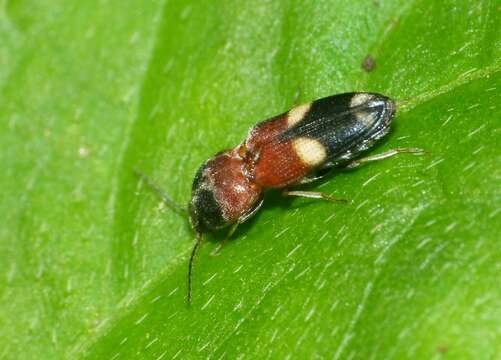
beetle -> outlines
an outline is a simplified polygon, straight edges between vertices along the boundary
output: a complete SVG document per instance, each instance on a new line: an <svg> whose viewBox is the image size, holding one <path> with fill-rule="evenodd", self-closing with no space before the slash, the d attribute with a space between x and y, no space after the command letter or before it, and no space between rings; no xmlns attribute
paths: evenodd
<svg viewBox="0 0 501 360"><path fill-rule="evenodd" d="M326 97L293 108L286 112L256 124L243 142L233 148L221 151L203 163L197 171L192 184L192 196L187 208L178 205L168 196L148 177L136 169L136 173L161 196L168 206L181 213L187 214L192 227L196 233L196 240L189 259L187 300L191 303L193 263L204 233L215 231L226 227L230 228L225 239L229 239L239 225L254 215L263 204L263 193L270 189L283 189L284 196L295 196L335 201L345 201L321 192L290 190L291 187L311 182L323 177L334 167L353 168L367 162L380 160L401 153L423 154L423 150L416 148L396 148L380 154L356 159L360 154L389 132L396 110L396 103L384 95L367 92L350 92Z"/></svg>

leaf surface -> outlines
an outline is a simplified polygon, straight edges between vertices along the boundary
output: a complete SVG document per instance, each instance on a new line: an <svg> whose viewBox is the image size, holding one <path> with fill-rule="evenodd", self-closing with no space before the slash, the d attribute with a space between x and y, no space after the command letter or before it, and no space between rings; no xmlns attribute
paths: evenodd
<svg viewBox="0 0 501 360"><path fill-rule="evenodd" d="M59 0L46 5L31 1L5 2L0 9L0 49L1 131L4 199L0 211L5 224L0 231L0 274L5 280L0 287L0 320L4 358L60 357L96 359L168 359L176 357L247 358L428 358L437 357L489 359L499 355L501 339L500 247L501 156L499 144L501 42L499 6L490 1L405 1L228 2L220 0L202 4L184 1L110 3L91 1L73 6ZM212 153L239 144L252 124L289 109L299 95L300 102L347 91L377 91L398 100L400 107L391 133L369 153L409 146L428 150L425 156L402 155L350 171L340 172L307 187L352 200L349 205L336 205L304 199L284 199L270 192L262 212L242 226L217 258L209 255L225 235L209 236L195 263L193 304L189 307L185 303L187 260L194 236L186 220L167 209L131 172L136 166L156 180L177 202L188 202L194 172ZM369 53L375 61L375 68L367 73L360 65Z"/></svg>

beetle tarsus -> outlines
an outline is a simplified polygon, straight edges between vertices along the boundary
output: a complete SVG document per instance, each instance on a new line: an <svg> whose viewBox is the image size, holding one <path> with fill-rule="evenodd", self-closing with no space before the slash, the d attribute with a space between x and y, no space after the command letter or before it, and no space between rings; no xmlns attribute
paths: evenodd
<svg viewBox="0 0 501 360"><path fill-rule="evenodd" d="M416 155L424 155L428 153L428 152L422 149L418 148L414 148L408 147L410 148L398 148L392 149L382 153L362 158L356 160L351 162L344 167L347 169L352 169L360 166L364 164L364 163L382 160L388 158L392 157L398 154L404 153L408 153Z"/></svg>
<svg viewBox="0 0 501 360"><path fill-rule="evenodd" d="M347 199L334 197L334 196L320 192L302 191L294 191L284 190L282 194L285 196L292 196L303 197L307 198L320 199L332 202L339 203L339 202L343 203L347 203L348 201Z"/></svg>

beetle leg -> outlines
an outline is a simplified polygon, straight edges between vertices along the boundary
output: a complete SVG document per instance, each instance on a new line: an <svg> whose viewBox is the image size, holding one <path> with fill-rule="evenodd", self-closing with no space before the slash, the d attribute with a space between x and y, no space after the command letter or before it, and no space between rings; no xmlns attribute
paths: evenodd
<svg viewBox="0 0 501 360"><path fill-rule="evenodd" d="M212 256L218 256L221 250L228 242L235 232L238 226L247 220L251 217L259 210L263 203L263 199L260 199L259 203L256 205L248 212L238 219L235 223L231 225L230 229L227 234L224 240L220 243L218 247L213 250L210 254Z"/></svg>
<svg viewBox="0 0 501 360"><path fill-rule="evenodd" d="M221 250L228 242L236 230L240 222L239 223L238 221L231 225L230 229L224 239L210 254L212 256L218 256Z"/></svg>
<svg viewBox="0 0 501 360"><path fill-rule="evenodd" d="M393 156L402 153L409 153L417 155L422 155L427 154L425 150L418 148L397 148L378 154L358 159L351 162L347 164L344 168L348 169L352 169L357 167L365 163L369 162L382 160Z"/></svg>
<svg viewBox="0 0 501 360"><path fill-rule="evenodd" d="M320 199L332 202L341 202L345 203L349 201L345 200L347 199L339 198L320 192L302 191L294 191L284 190L282 194L285 196L292 196L303 197L307 198Z"/></svg>

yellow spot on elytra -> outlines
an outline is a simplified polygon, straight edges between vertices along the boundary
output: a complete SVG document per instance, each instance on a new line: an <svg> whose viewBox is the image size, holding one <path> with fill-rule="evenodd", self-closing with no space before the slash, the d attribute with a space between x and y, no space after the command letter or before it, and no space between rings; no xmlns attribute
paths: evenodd
<svg viewBox="0 0 501 360"><path fill-rule="evenodd" d="M307 165L312 167L321 164L325 159L327 154L325 146L321 144L318 140L310 138L304 137L298 137L300 138L294 139L292 144L295 151L303 163Z"/></svg>
<svg viewBox="0 0 501 360"><path fill-rule="evenodd" d="M307 103L296 107L290 110L287 115L287 123L288 127L292 127L303 119L308 111L309 111L311 107L311 103Z"/></svg>
<svg viewBox="0 0 501 360"><path fill-rule="evenodd" d="M355 115L358 121L362 122L367 126L371 126L376 120L376 116L373 112L360 110L355 112Z"/></svg>
<svg viewBox="0 0 501 360"><path fill-rule="evenodd" d="M363 104L369 101L369 100L373 98L373 95L368 93L356 93L352 98L350 102L350 107L355 107Z"/></svg>

